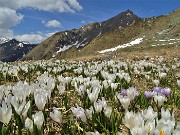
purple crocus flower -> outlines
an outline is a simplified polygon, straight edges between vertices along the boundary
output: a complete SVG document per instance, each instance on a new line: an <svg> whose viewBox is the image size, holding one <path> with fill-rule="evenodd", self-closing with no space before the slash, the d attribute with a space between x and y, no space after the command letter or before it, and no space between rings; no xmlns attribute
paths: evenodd
<svg viewBox="0 0 180 135"><path fill-rule="evenodd" d="M127 91L124 89L121 90L121 95L126 96L127 96Z"/></svg>
<svg viewBox="0 0 180 135"><path fill-rule="evenodd" d="M149 91L145 91L145 93L144 93L147 99L149 99L155 94L153 92Z"/></svg>
<svg viewBox="0 0 180 135"><path fill-rule="evenodd" d="M162 89L161 92L161 93L167 97L171 96L170 95L170 91L171 92L170 88L164 88L166 89Z"/></svg>
<svg viewBox="0 0 180 135"><path fill-rule="evenodd" d="M155 87L154 87L153 91L154 89L154 93L155 92L162 94L162 88L157 86Z"/></svg>

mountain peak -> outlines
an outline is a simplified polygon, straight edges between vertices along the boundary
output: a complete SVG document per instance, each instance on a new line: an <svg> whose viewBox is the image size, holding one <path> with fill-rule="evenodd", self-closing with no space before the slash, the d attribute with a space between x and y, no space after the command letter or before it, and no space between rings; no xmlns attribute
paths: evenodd
<svg viewBox="0 0 180 135"><path fill-rule="evenodd" d="M18 41L18 40L14 38L13 39L9 39L2 37L4 38L0 38L0 61L8 62L12 62L18 60L24 56L24 54L26 54L36 46L37 45L31 44L27 43L29 42Z"/></svg>
<svg viewBox="0 0 180 135"><path fill-rule="evenodd" d="M129 9L124 12L134 13L133 12L133 11Z"/></svg>
<svg viewBox="0 0 180 135"><path fill-rule="evenodd" d="M5 43L9 41L10 40L4 37L1 37L0 40L0 44L1 44Z"/></svg>
<svg viewBox="0 0 180 135"><path fill-rule="evenodd" d="M74 48L78 50L80 50L90 43L93 39L102 35L108 32L109 32L127 27L133 24L138 18L131 10L127 10L105 21L101 22L97 22L89 24L86 25L81 27L78 29L71 29L73 30L59 32L48 38L48 39L41 43L36 47L22 59L47 59L58 56L59 55L63 52L64 52L72 48ZM47 47L50 46L52 47ZM46 45L46 49L45 47Z"/></svg>

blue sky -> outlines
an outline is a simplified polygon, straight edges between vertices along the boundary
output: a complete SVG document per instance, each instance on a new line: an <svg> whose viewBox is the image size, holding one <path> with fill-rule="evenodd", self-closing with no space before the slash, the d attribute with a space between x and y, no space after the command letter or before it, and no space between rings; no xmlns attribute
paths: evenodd
<svg viewBox="0 0 180 135"><path fill-rule="evenodd" d="M133 11L137 15L142 18L167 14L180 7L180 0L0 0L0 36L7 37L16 38L20 40L24 40L29 41L35 43L40 42L50 36L54 33L59 31L68 30L75 28L78 28L83 25L93 22L98 22L103 21L118 14L123 11L129 9Z"/></svg>

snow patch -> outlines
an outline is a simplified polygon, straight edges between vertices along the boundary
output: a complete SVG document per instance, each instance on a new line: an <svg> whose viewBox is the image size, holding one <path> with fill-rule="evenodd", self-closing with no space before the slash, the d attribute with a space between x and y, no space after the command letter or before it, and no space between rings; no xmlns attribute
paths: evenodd
<svg viewBox="0 0 180 135"><path fill-rule="evenodd" d="M116 51L117 49L124 48L132 46L139 44L143 41L143 38L138 38L134 40L129 43L125 44L119 45L116 47L112 48L99 51L97 52L100 53L104 53Z"/></svg>
<svg viewBox="0 0 180 135"><path fill-rule="evenodd" d="M103 32L100 32L97 37L99 37L102 33Z"/></svg>
<svg viewBox="0 0 180 135"><path fill-rule="evenodd" d="M9 41L9 39L2 37L0 39L0 44L1 44L5 43Z"/></svg>
<svg viewBox="0 0 180 135"><path fill-rule="evenodd" d="M127 13L127 16L130 16L131 14L132 13Z"/></svg>
<svg viewBox="0 0 180 135"><path fill-rule="evenodd" d="M22 41L23 44L30 44L30 43L26 41Z"/></svg>
<svg viewBox="0 0 180 135"><path fill-rule="evenodd" d="M64 45L63 47L59 48L59 49L56 53L51 56L53 57L57 56L55 55L61 52L63 52L69 49L74 46L76 46L76 48L79 48L81 45L81 47L86 45L88 43L81 44L86 40L88 39L86 38L85 37L83 41L79 43L79 41L77 41L73 44L69 45Z"/></svg>
<svg viewBox="0 0 180 135"><path fill-rule="evenodd" d="M124 27L120 26L119 25L119 29L122 29Z"/></svg>
<svg viewBox="0 0 180 135"><path fill-rule="evenodd" d="M80 46L84 46L88 43L82 44L82 43L88 39L86 38L84 38L83 41L78 44L76 44L76 48L79 48Z"/></svg>
<svg viewBox="0 0 180 135"><path fill-rule="evenodd" d="M60 50L55 53L63 52L71 48L73 45L65 45L67 46L63 46L63 47L59 49Z"/></svg>
<svg viewBox="0 0 180 135"><path fill-rule="evenodd" d="M24 47L24 44L23 43L19 43L18 46L20 47Z"/></svg>

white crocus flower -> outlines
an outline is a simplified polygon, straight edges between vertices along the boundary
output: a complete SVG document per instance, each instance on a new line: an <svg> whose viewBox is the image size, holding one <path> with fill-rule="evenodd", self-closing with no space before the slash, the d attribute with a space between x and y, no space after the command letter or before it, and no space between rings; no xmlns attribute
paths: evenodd
<svg viewBox="0 0 180 135"><path fill-rule="evenodd" d="M129 97L131 101L137 96L137 92L136 88L132 87L131 87L127 89L127 97Z"/></svg>
<svg viewBox="0 0 180 135"><path fill-rule="evenodd" d="M167 74L168 73L161 72L163 73L159 73L159 75L160 79L165 78Z"/></svg>
<svg viewBox="0 0 180 135"><path fill-rule="evenodd" d="M13 96L11 99L11 103L15 110L18 115L21 115L22 114L24 118L27 116L27 112L30 106L30 101L28 101L27 105L25 100L24 102L23 100L22 104L16 96Z"/></svg>
<svg viewBox="0 0 180 135"><path fill-rule="evenodd" d="M171 131L172 129L173 128L169 127L169 125L162 123L164 122L159 122L156 127L155 132L154 130L155 135L171 135Z"/></svg>
<svg viewBox="0 0 180 135"><path fill-rule="evenodd" d="M94 113L94 110L92 106L88 109L86 109L86 115L90 118L92 118L92 114Z"/></svg>
<svg viewBox="0 0 180 135"><path fill-rule="evenodd" d="M33 130L33 121L31 119L27 118L25 121L25 126L28 130L29 128L29 130L32 134Z"/></svg>
<svg viewBox="0 0 180 135"><path fill-rule="evenodd" d="M132 135L147 135L146 132L145 128L143 127L135 127L130 130Z"/></svg>
<svg viewBox="0 0 180 135"><path fill-rule="evenodd" d="M53 108L53 112L50 112L50 117L55 121L60 124L61 122L62 124L62 116L60 111L58 111L58 109L54 107Z"/></svg>
<svg viewBox="0 0 180 135"><path fill-rule="evenodd" d="M127 110L130 104L130 99L127 97L123 97L123 95L120 99L120 101L124 109Z"/></svg>
<svg viewBox="0 0 180 135"><path fill-rule="evenodd" d="M145 127L145 129L148 135L153 135L154 134L155 126L155 120L154 120L150 122L146 122Z"/></svg>
<svg viewBox="0 0 180 135"><path fill-rule="evenodd" d="M94 106L95 110L97 113L101 112L103 107L100 101L96 102L94 102Z"/></svg>
<svg viewBox="0 0 180 135"><path fill-rule="evenodd" d="M99 95L100 89L98 87L94 87L91 93L90 90L87 90L87 93L89 98L91 102L95 102L97 99Z"/></svg>
<svg viewBox="0 0 180 135"><path fill-rule="evenodd" d="M38 89L35 93L34 91L34 95L35 103L39 110L43 110L47 101L47 95L48 95L46 91L42 89Z"/></svg>
<svg viewBox="0 0 180 135"><path fill-rule="evenodd" d="M131 77L129 75L125 75L127 76L124 76L124 79L129 83L131 81Z"/></svg>
<svg viewBox="0 0 180 135"><path fill-rule="evenodd" d="M137 112L139 113L135 113L134 115L134 119L133 119L135 127L144 127L144 120L141 114L142 113Z"/></svg>
<svg viewBox="0 0 180 135"><path fill-rule="evenodd" d="M80 96L84 95L84 90L85 92L86 86L84 85L80 85L79 88L77 86L76 90Z"/></svg>
<svg viewBox="0 0 180 135"><path fill-rule="evenodd" d="M76 117L81 119L82 121L86 123L87 121L86 115L85 114L84 109L78 106L77 108L73 107L71 107L71 109L73 113Z"/></svg>
<svg viewBox="0 0 180 135"><path fill-rule="evenodd" d="M176 128L173 133L173 135L180 135L180 122L178 122Z"/></svg>
<svg viewBox="0 0 180 135"><path fill-rule="evenodd" d="M112 107L107 106L104 110L104 113L106 117L110 118L112 111Z"/></svg>
<svg viewBox="0 0 180 135"><path fill-rule="evenodd" d="M126 111L125 114L123 121L124 125L128 128L130 129L135 126L133 125L135 124L134 121L134 113L131 111L132 112Z"/></svg>
<svg viewBox="0 0 180 135"><path fill-rule="evenodd" d="M65 85L61 84L57 86L57 90L58 89L60 94L63 95L65 91Z"/></svg>
<svg viewBox="0 0 180 135"><path fill-rule="evenodd" d="M153 80L154 84L157 86L159 86L160 81L158 80Z"/></svg>
<svg viewBox="0 0 180 135"><path fill-rule="evenodd" d="M180 88L180 80L177 80L177 84Z"/></svg>
<svg viewBox="0 0 180 135"><path fill-rule="evenodd" d="M35 125L37 126L38 130L41 130L42 125L44 121L44 116L42 112L43 111L40 111L36 113L37 114L32 115L33 120Z"/></svg>
<svg viewBox="0 0 180 135"><path fill-rule="evenodd" d="M111 89L116 90L119 84L120 83L111 83Z"/></svg>
<svg viewBox="0 0 180 135"><path fill-rule="evenodd" d="M161 119L157 122L159 123L163 123L169 126L169 129L170 127L172 131L173 130L175 125L175 120L174 115L172 112L172 116L167 108L166 112L162 107L161 109Z"/></svg>
<svg viewBox="0 0 180 135"><path fill-rule="evenodd" d="M86 132L86 135L102 135L97 131L93 132Z"/></svg>
<svg viewBox="0 0 180 135"><path fill-rule="evenodd" d="M102 105L103 108L106 108L107 106L107 105L106 101L104 97L102 97L102 100L99 100Z"/></svg>
<svg viewBox="0 0 180 135"><path fill-rule="evenodd" d="M157 116L157 112L154 112L153 108L150 106L149 105L148 109L147 109L142 112L143 116L146 120L150 122L154 120Z"/></svg>
<svg viewBox="0 0 180 135"><path fill-rule="evenodd" d="M1 101L4 95L4 87L2 86L0 86L0 99Z"/></svg>
<svg viewBox="0 0 180 135"><path fill-rule="evenodd" d="M168 120L170 120L171 116L171 115L168 109L166 110L163 109L165 108L161 108L161 119Z"/></svg>
<svg viewBox="0 0 180 135"><path fill-rule="evenodd" d="M150 76L149 75L145 75L145 77L148 81L150 78Z"/></svg>
<svg viewBox="0 0 180 135"><path fill-rule="evenodd" d="M23 117L26 118L27 117L27 113L30 107L30 101L28 101L26 105L24 107L22 113Z"/></svg>
<svg viewBox="0 0 180 135"><path fill-rule="evenodd" d="M8 107L4 101L2 104L2 107L0 107L0 121L5 124L8 124L11 118L12 114L12 109L10 105Z"/></svg>
<svg viewBox="0 0 180 135"><path fill-rule="evenodd" d="M17 96L13 96L11 100L11 103L15 110L18 115L20 115L25 105L25 104L24 100L22 103L20 102L18 97Z"/></svg>
<svg viewBox="0 0 180 135"><path fill-rule="evenodd" d="M107 81L108 80L104 80L102 83L105 89L106 89L110 86L109 85Z"/></svg>
<svg viewBox="0 0 180 135"><path fill-rule="evenodd" d="M164 104L165 98L163 95L155 95L154 98L154 100L158 106L159 107L160 107Z"/></svg>

